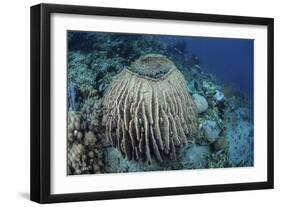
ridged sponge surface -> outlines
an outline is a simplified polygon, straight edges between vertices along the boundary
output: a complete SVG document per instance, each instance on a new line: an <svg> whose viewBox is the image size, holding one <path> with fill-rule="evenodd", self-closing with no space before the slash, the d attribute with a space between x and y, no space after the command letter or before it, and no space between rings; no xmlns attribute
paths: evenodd
<svg viewBox="0 0 281 207"><path fill-rule="evenodd" d="M154 158L161 162L167 157L176 159L176 148L185 145L190 137L197 129L197 114L195 106L191 97L186 88L186 82L182 74L171 61L164 56L155 54L150 54L141 57L137 60L133 62L129 68L124 68L116 77L109 87L104 97L103 103L106 116L106 136L113 146L117 147L128 159L147 161L149 164Z"/></svg>

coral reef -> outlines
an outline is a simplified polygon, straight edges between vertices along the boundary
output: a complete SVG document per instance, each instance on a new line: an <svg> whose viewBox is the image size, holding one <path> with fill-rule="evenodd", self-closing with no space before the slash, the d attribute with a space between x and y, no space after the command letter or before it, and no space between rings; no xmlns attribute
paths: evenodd
<svg viewBox="0 0 281 207"><path fill-rule="evenodd" d="M116 78L112 83L104 97L104 110L107 117L106 128L106 135L109 141L123 153L128 159L139 160L143 158L151 164L153 154L158 161L162 162L164 154L169 154L174 160L176 157L176 147L185 145L189 137L196 131L197 125L197 116L192 98L186 90L186 84L185 79L173 63L164 56L155 54L150 54L142 56L131 64L130 68L125 68Z"/></svg>
<svg viewBox="0 0 281 207"><path fill-rule="evenodd" d="M186 41L161 36L94 32L69 32L68 36L67 93L68 108L67 153L67 175L152 171L159 170L170 170L253 166L254 159L253 152L254 137L253 118L253 104L250 97L238 91L227 83L224 83L211 74L201 57L192 53ZM138 161L136 151L140 160L145 160L150 163ZM128 113L135 110L138 106L138 113ZM111 123L111 131L109 134L109 123ZM142 95L143 102L139 102ZM114 96L119 94L118 98Z"/></svg>
<svg viewBox="0 0 281 207"><path fill-rule="evenodd" d="M105 172L106 170L103 162L101 162L103 155L104 157L104 152L100 153L98 150L97 137L94 132L89 129L88 126L89 125L81 113L70 111L68 114L68 137L67 148L68 154L67 158L68 168L68 174L70 175L74 174L78 175L79 174L98 173Z"/></svg>
<svg viewBox="0 0 281 207"><path fill-rule="evenodd" d="M230 120L225 132L229 143L229 158L234 164L239 165L249 166L253 165L253 127L251 123L251 116L248 115L252 114L245 108L239 108L236 110L228 114L228 120Z"/></svg>
<svg viewBox="0 0 281 207"><path fill-rule="evenodd" d="M214 96L213 97L215 102L220 102L224 100L224 95L221 91L217 90L216 89Z"/></svg>
<svg viewBox="0 0 281 207"><path fill-rule="evenodd" d="M216 122L211 120L207 120L203 122L202 128L204 135L208 141L212 142L216 141L219 137L220 131L220 129Z"/></svg>
<svg viewBox="0 0 281 207"><path fill-rule="evenodd" d="M213 142L212 146L214 151L216 152L221 150L229 148L228 147L228 142L227 138L223 137L219 137L215 142Z"/></svg>
<svg viewBox="0 0 281 207"><path fill-rule="evenodd" d="M85 133L84 144L87 146L91 146L95 145L96 141L96 137L92 131L87 132Z"/></svg>
<svg viewBox="0 0 281 207"><path fill-rule="evenodd" d="M211 154L210 146L207 145L203 146L195 144L192 144L191 146L186 149L182 152L182 156L183 164L189 169L197 169L206 168L206 167L208 163L208 159L207 159Z"/></svg>
<svg viewBox="0 0 281 207"><path fill-rule="evenodd" d="M79 114L78 114L74 112L68 112L68 123L67 121L68 125L67 132L68 132L67 137L68 135L68 141L71 143L75 141L77 138L78 140L78 136L80 128L80 118Z"/></svg>
<svg viewBox="0 0 281 207"><path fill-rule="evenodd" d="M81 174L81 171L79 169L86 166L85 162L82 162L82 158L84 153L84 146L81 144L77 144L75 142L69 150L68 153L68 164L71 168L75 169L75 174Z"/></svg>
<svg viewBox="0 0 281 207"><path fill-rule="evenodd" d="M213 153L209 156L207 160L208 160L207 168L220 168L235 167L235 165L230 161L228 157L228 153L225 151L217 151L219 152Z"/></svg>
<svg viewBox="0 0 281 207"><path fill-rule="evenodd" d="M201 113L207 110L208 108L208 103L206 99L202 96L198 94L193 94L192 96L194 100L194 102L196 106L198 113Z"/></svg>

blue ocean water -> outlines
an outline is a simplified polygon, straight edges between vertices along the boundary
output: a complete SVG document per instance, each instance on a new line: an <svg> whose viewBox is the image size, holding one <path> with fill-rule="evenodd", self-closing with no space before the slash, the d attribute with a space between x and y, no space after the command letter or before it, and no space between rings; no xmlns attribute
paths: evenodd
<svg viewBox="0 0 281 207"><path fill-rule="evenodd" d="M158 39L165 42L168 44L173 44L175 45L180 44L185 45L186 51L184 51L188 53L190 52L194 55L198 56L200 60L201 69L212 74L216 76L217 80L223 84L226 84L243 93L251 98L253 97L253 82L254 60L253 58L254 54L254 40L250 39L219 38L203 37L182 37L162 36Z"/></svg>

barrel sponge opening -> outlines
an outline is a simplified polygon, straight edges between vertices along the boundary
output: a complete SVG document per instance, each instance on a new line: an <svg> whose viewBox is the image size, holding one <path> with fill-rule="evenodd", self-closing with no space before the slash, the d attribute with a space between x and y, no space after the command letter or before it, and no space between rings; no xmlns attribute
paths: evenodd
<svg viewBox="0 0 281 207"><path fill-rule="evenodd" d="M131 66L129 70L142 76L153 78L158 79L156 78L161 78L171 71L171 70L175 68L175 65L168 59L165 56L157 54L150 54L142 56L133 62L132 62Z"/></svg>
<svg viewBox="0 0 281 207"><path fill-rule="evenodd" d="M182 74L171 61L164 56L155 54L150 54L141 57L132 63L129 68L124 68L116 77L107 90L103 100L104 112L106 116L106 136L112 145L120 150L124 156L130 159L151 162L154 157L161 162L168 157L176 160L176 149L185 145L192 134L196 132L197 128L197 116L196 109L191 96L186 89L186 82Z"/></svg>

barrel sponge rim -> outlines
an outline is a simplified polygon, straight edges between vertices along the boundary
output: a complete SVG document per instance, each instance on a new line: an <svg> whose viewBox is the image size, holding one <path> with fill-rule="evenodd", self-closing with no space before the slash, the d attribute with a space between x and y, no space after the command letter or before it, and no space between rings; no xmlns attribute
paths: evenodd
<svg viewBox="0 0 281 207"><path fill-rule="evenodd" d="M160 54L155 54L151 53L142 56L137 59L133 61L127 69L128 71L137 75L138 75L143 78L147 78L153 80L161 80L166 78L176 67L172 61L170 60L165 56Z"/></svg>

